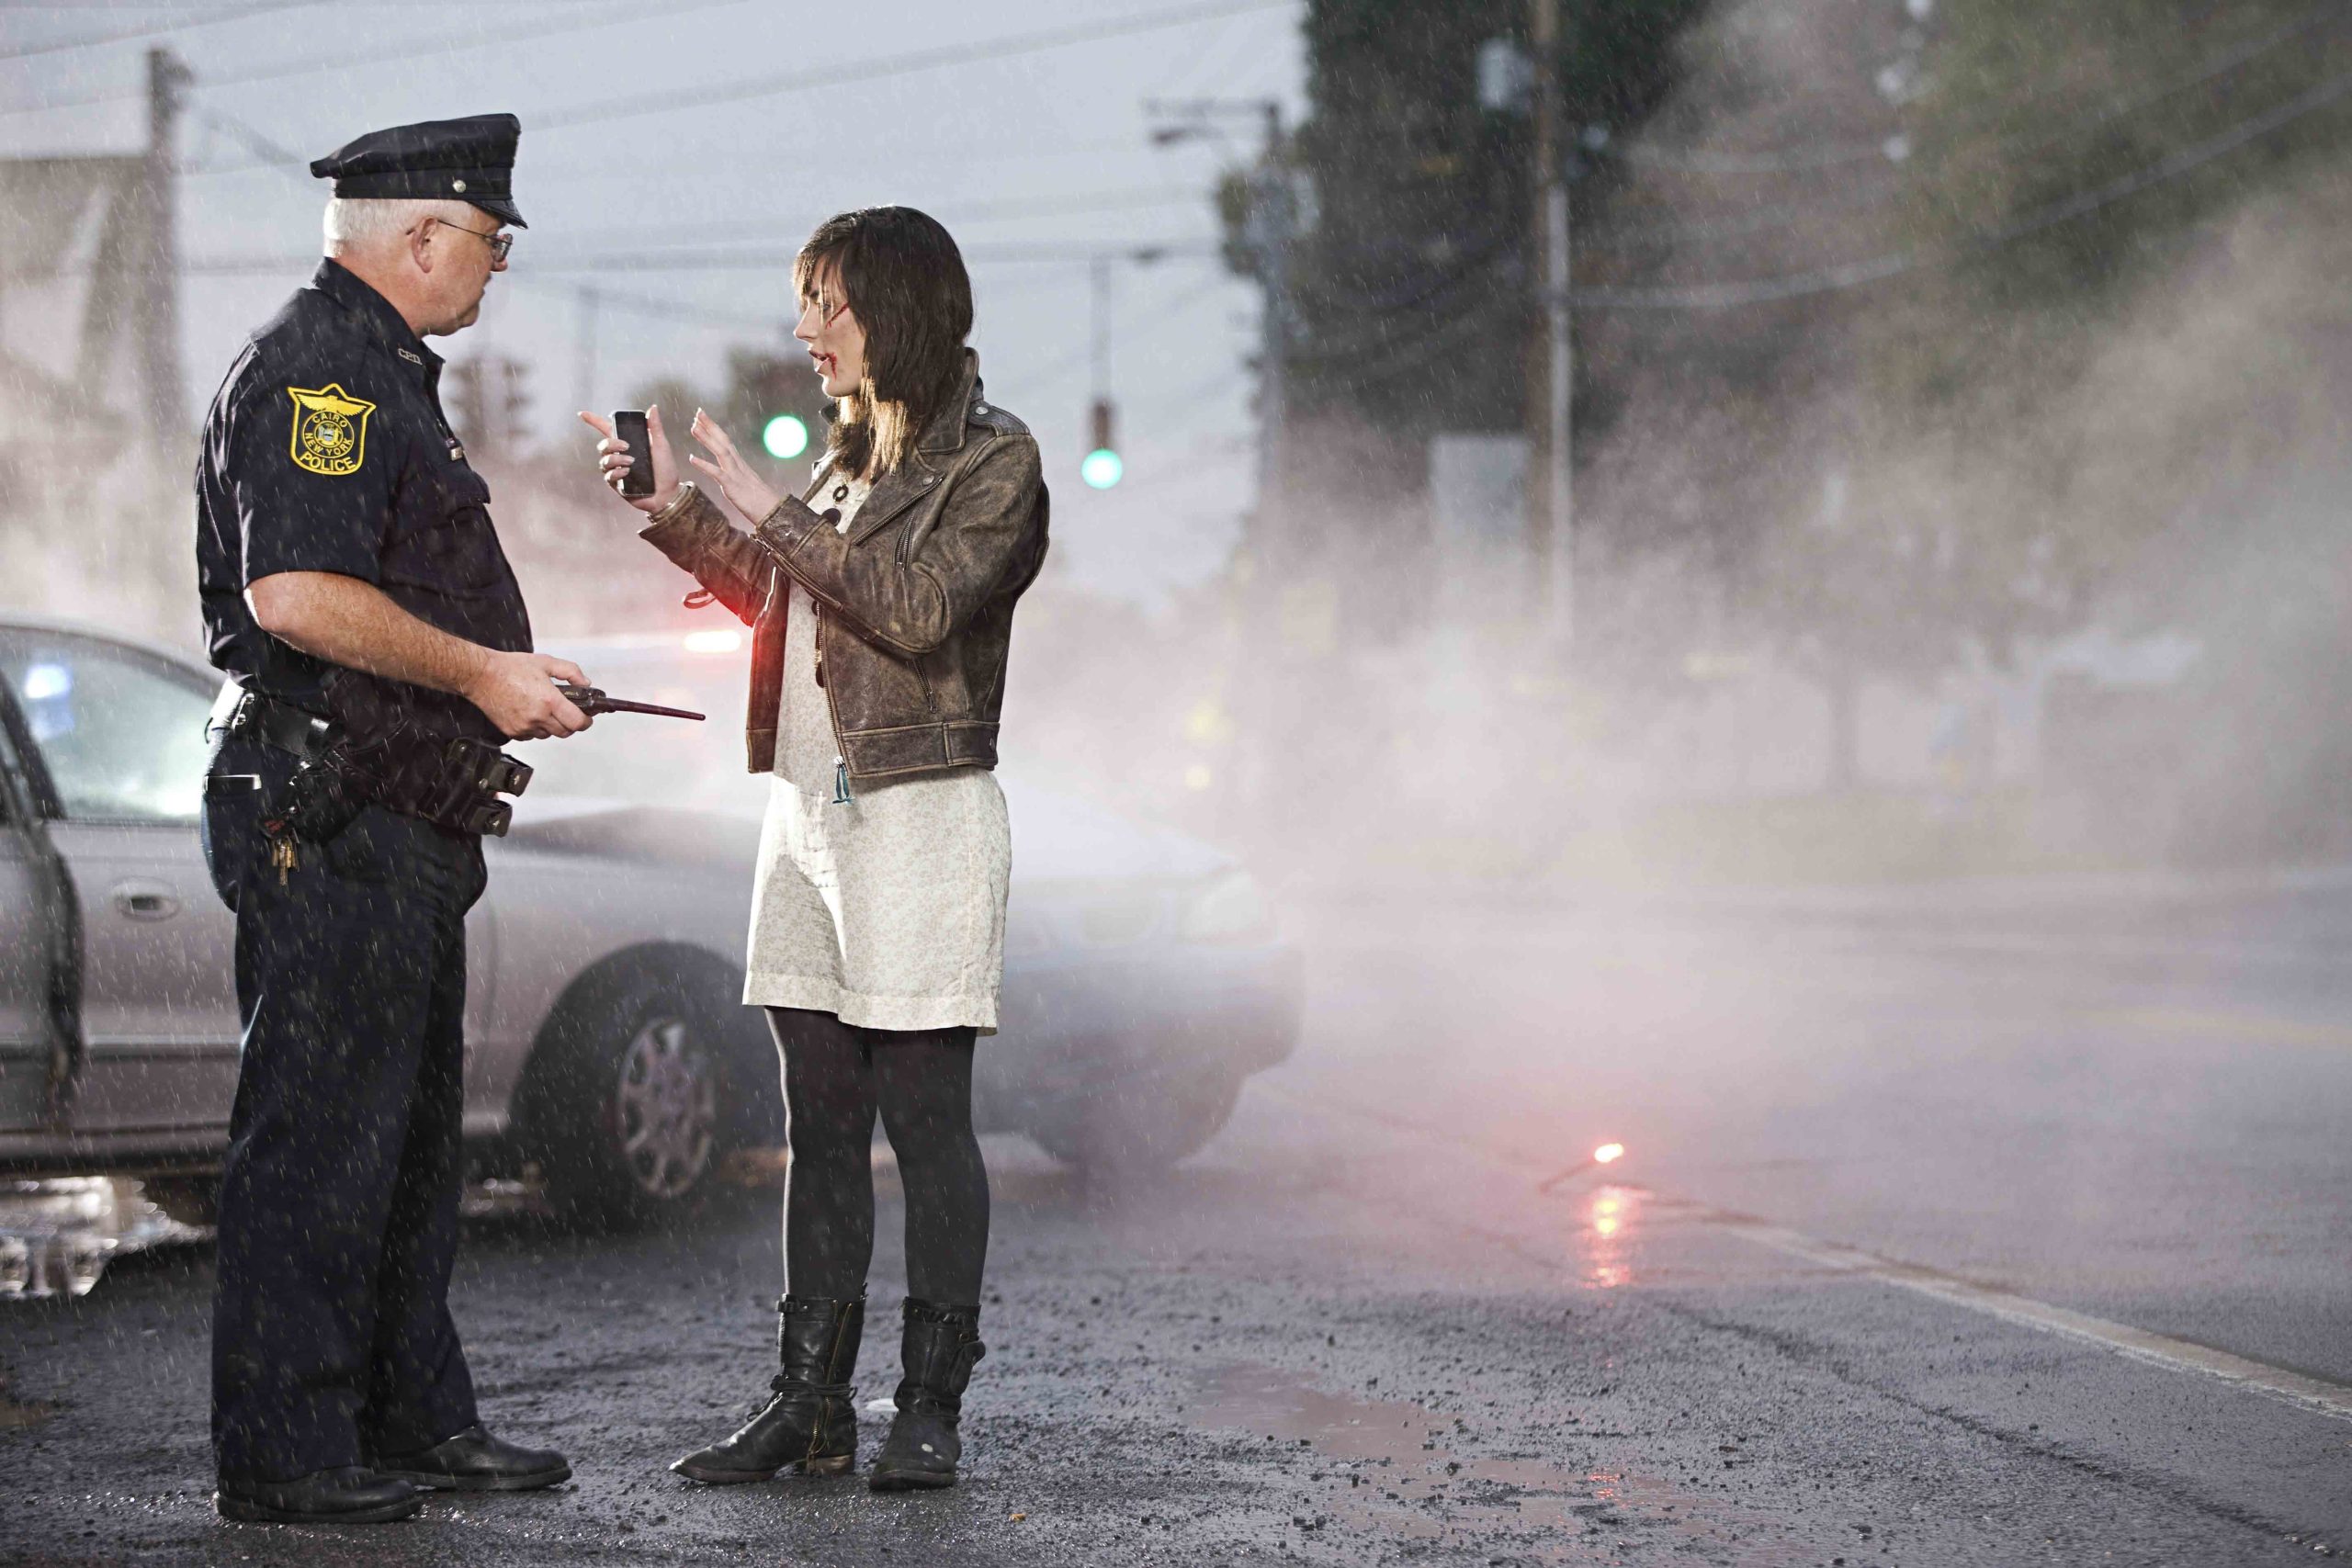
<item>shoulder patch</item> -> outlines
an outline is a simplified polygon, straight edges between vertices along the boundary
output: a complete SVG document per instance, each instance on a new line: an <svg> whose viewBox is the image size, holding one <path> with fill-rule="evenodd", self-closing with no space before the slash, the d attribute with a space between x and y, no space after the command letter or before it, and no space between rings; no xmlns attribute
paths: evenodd
<svg viewBox="0 0 2352 1568"><path fill-rule="evenodd" d="M295 464L305 470L329 477L347 476L357 471L364 460L367 420L378 405L348 395L338 383L331 383L314 390L290 387L286 389L293 404L289 452Z"/></svg>

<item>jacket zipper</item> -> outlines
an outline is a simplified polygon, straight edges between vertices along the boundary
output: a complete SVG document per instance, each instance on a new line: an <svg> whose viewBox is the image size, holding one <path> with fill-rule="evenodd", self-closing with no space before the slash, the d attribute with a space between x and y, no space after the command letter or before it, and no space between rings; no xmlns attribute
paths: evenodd
<svg viewBox="0 0 2352 1568"><path fill-rule="evenodd" d="M825 694L829 718L836 739L837 749L832 805L845 805L853 803L845 761L845 750L842 739L842 728L832 692L820 678L819 684ZM814 634L818 670L822 672L822 639L827 621L812 597L811 603L816 617Z"/></svg>

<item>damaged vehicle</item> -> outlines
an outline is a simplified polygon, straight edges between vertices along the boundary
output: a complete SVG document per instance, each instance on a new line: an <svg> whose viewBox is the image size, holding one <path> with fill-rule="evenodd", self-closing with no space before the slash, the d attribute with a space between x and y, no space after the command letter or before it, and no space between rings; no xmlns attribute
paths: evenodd
<svg viewBox="0 0 2352 1568"><path fill-rule="evenodd" d="M537 772L505 837L486 840L490 889L469 917L466 1127L477 1176L536 1179L558 1213L592 1223L639 1224L696 1213L746 1156L783 1141L776 1056L758 1010L741 1004L744 932L766 780L744 774L736 740L746 678L729 633L690 633L559 645L615 695L711 713L710 724L615 714L584 737L517 750ZM174 1213L201 1218L224 1146L239 1059L232 919L211 892L197 831L215 673L175 653L86 627L0 620L0 1171L15 1176L137 1175ZM1125 1176L1159 1171L1205 1145L1225 1122L1248 1076L1286 1057L1299 1029L1300 967L1256 881L1218 850L1031 784L1004 770L1016 841L1000 1034L982 1040L974 1089L978 1130L1023 1134L1080 1171Z"/></svg>

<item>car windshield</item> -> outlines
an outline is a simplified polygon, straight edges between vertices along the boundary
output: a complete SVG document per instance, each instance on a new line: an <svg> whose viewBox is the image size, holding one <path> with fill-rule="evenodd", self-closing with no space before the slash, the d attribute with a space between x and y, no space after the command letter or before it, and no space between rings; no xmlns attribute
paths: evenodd
<svg viewBox="0 0 2352 1568"><path fill-rule="evenodd" d="M68 819L189 826L198 815L207 750L203 722L212 696L205 682L155 656L94 637L30 626L0 627L0 675L38 749L62 811Z"/></svg>

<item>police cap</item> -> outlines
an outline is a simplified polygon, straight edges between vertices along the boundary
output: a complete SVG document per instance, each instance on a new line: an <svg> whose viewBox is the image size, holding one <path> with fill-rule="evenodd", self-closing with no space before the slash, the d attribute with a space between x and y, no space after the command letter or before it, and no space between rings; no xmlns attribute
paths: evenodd
<svg viewBox="0 0 2352 1568"><path fill-rule="evenodd" d="M468 202L508 225L527 227L512 199L512 171L521 130L518 118L508 113L399 126L366 133L309 165L312 175L334 180L334 196L345 198L447 198Z"/></svg>

